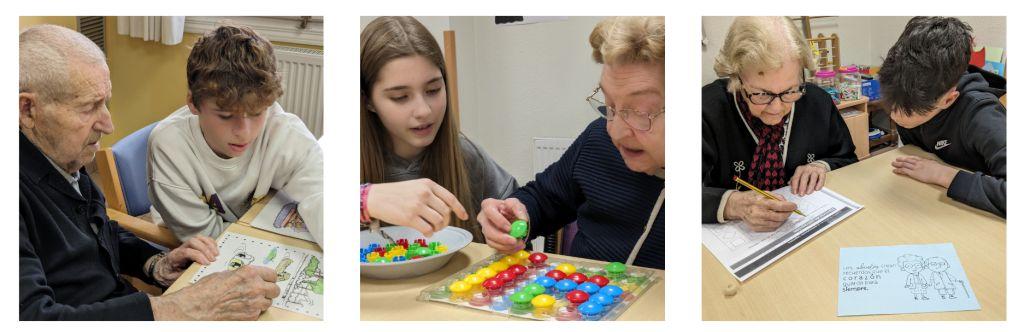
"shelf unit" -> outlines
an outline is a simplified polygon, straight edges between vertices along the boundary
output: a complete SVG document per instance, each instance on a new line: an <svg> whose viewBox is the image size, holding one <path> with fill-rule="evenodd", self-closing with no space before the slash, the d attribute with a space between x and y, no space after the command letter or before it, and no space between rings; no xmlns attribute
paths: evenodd
<svg viewBox="0 0 1024 332"><path fill-rule="evenodd" d="M868 139L869 116L868 109L868 98L862 96L860 99L851 101L844 101L837 105L837 109L843 117L850 132L850 136L855 146L855 152L859 160L862 160L870 157L870 147Z"/></svg>

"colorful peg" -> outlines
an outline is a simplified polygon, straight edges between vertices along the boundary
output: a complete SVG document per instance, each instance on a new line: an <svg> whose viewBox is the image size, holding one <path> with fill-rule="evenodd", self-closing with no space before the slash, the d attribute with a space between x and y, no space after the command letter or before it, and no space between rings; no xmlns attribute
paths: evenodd
<svg viewBox="0 0 1024 332"><path fill-rule="evenodd" d="M550 295L546 294L542 294L534 297L531 301L531 303L534 309L533 313L535 317L541 318L545 318L549 316L553 313L553 307L556 301L554 297Z"/></svg>
<svg viewBox="0 0 1024 332"><path fill-rule="evenodd" d="M560 281L568 276L566 273L560 270L555 269L550 271L545 275L549 277L550 277L556 280L556 281Z"/></svg>
<svg viewBox="0 0 1024 332"><path fill-rule="evenodd" d="M525 239L528 234L528 229L529 227L527 222L523 220L515 220L511 225L509 233L510 236L516 239Z"/></svg>

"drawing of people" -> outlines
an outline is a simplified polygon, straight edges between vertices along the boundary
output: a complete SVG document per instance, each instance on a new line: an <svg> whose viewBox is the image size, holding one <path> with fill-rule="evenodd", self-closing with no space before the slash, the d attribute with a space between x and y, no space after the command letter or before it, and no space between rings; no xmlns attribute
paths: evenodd
<svg viewBox="0 0 1024 332"><path fill-rule="evenodd" d="M906 254L899 257L897 264L902 271L908 272L905 287L911 290L915 300L929 300L926 296L928 284L926 279L919 274L925 267L924 259L920 256L911 254Z"/></svg>
<svg viewBox="0 0 1024 332"><path fill-rule="evenodd" d="M938 292L943 299L955 299L955 289L954 284L957 280L950 275L947 270L950 264L943 258L939 257L932 257L927 259L927 268L932 271L930 282Z"/></svg>

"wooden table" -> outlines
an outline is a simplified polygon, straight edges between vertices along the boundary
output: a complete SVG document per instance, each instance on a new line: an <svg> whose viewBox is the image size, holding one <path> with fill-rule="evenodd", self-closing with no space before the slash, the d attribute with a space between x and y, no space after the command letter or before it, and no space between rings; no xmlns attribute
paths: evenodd
<svg viewBox="0 0 1024 332"><path fill-rule="evenodd" d="M417 301L420 292L430 285L440 281L457 272L496 253L494 249L480 243L470 243L467 247L455 254L447 264L437 271L416 278L393 280L381 280L366 278L360 279L360 320L509 320L508 317L484 311L458 307L442 303ZM663 270L651 269L659 279L624 312L617 320L664 320L665 274ZM561 255L548 254L550 260L557 260ZM578 260L596 262L592 260L572 258Z"/></svg>
<svg viewBox="0 0 1024 332"><path fill-rule="evenodd" d="M952 200L945 195L945 189L892 173L891 161L900 156L913 155L938 159L914 146L904 146L827 174L827 187L863 205L864 209L806 243L741 284L704 247L702 257L702 316L704 320L1006 320L1006 223L1003 219ZM850 247L943 243L953 243L981 307L980 311L837 317L839 248ZM739 286L736 296L726 297L723 291L730 284Z"/></svg>
<svg viewBox="0 0 1024 332"><path fill-rule="evenodd" d="M232 232L282 244L318 252L322 252L322 249L314 243L274 233L248 226L248 224L263 208L274 194L269 194L252 206L237 222L233 223L226 228L225 232ZM271 307L260 315L259 320L318 320L317 318L274 307ZM164 293L169 294L191 285L189 282L201 266L200 264L194 263ZM325 311L324 316L328 315Z"/></svg>

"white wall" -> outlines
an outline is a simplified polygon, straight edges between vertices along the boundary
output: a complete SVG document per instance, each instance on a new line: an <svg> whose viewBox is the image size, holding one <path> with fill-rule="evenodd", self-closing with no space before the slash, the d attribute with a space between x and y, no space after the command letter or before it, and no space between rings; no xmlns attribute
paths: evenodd
<svg viewBox="0 0 1024 332"><path fill-rule="evenodd" d="M845 64L865 64L875 66L881 65L886 54L902 32L910 16L894 16L872 17L851 16L818 19L812 20L811 32L816 36L820 33L827 35L835 32L840 38L841 61ZM734 17L703 17L702 24L709 43L702 51L702 84L707 84L717 78L713 70L714 58L720 50ZM1006 17L957 17L973 27L976 44L1004 48L1006 44Z"/></svg>
<svg viewBox="0 0 1024 332"><path fill-rule="evenodd" d="M451 26L456 32L462 131L475 142L480 145L501 165L523 184L533 179L532 160L533 137L560 137L575 138L590 122L598 117L585 100L598 83L602 67L591 60L591 49L588 41L591 30L601 18L589 17L571 17L566 21L510 26L494 26L493 17L452 17Z"/></svg>

